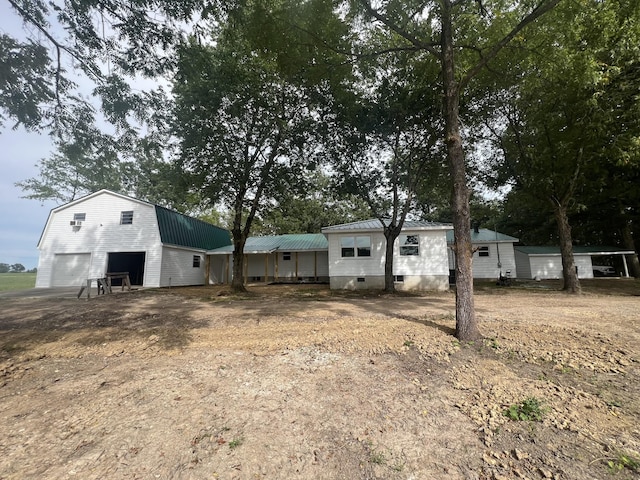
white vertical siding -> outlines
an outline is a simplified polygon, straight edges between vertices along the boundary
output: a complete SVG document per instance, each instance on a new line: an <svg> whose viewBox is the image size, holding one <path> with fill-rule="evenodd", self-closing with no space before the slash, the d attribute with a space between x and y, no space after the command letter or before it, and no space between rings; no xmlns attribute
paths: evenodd
<svg viewBox="0 0 640 480"><path fill-rule="evenodd" d="M161 244L154 206L109 193L104 192L52 211L39 245L40 255L36 286L41 287L49 287L53 284L52 267L55 254L70 253L91 253L91 258L88 277L98 277L104 275L107 268L108 252L146 252L144 286L159 286L161 265ZM133 223L129 225L120 225L121 211L133 211ZM70 226L70 221L74 219L74 213L85 213L85 219L80 227Z"/></svg>
<svg viewBox="0 0 640 480"><path fill-rule="evenodd" d="M162 260L161 279L160 286L174 286L203 285L205 282L205 252L166 246L162 248ZM193 267L193 256L200 256L200 267Z"/></svg>

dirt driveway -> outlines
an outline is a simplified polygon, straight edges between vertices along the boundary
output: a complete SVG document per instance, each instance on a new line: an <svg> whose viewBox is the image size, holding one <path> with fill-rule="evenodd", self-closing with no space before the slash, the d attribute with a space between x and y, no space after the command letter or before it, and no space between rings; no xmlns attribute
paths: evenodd
<svg viewBox="0 0 640 480"><path fill-rule="evenodd" d="M330 294L325 288L255 287L247 297L235 297L216 287L133 292L83 300L40 298L0 298L0 479L562 479L640 479L640 284L630 281L620 290L596 290L575 298L546 288L478 289L476 307L485 341L460 345L454 337L453 293L406 296ZM526 420L512 420L503 413L509 409Z"/></svg>

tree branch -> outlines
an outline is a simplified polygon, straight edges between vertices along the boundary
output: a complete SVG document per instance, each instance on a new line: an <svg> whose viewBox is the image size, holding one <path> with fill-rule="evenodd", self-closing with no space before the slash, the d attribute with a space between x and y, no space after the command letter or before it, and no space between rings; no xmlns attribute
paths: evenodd
<svg viewBox="0 0 640 480"><path fill-rule="evenodd" d="M439 59L441 55L439 51L435 48L435 44L423 42L396 24L372 7L368 0L359 0L359 3L364 7L368 14L379 21L392 31L399 35L420 50L425 50L429 52Z"/></svg>
<svg viewBox="0 0 640 480"><path fill-rule="evenodd" d="M500 51L522 30L527 26L555 7L561 0L542 0L542 2L535 7L532 12L520 21L511 31L489 50L487 54L481 58L479 62L466 73L459 83L460 89L464 88L491 60L495 58Z"/></svg>

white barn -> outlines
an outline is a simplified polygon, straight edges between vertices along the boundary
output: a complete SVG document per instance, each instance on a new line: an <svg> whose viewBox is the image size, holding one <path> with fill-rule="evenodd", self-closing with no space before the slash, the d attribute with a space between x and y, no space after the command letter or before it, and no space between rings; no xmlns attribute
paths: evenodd
<svg viewBox="0 0 640 480"><path fill-rule="evenodd" d="M128 272L132 285L154 287L205 284L208 270L206 252L214 248L230 244L229 231L159 206L106 190L102 190L51 210L38 245L40 252L36 283L36 287L81 286L87 279L104 277L107 272Z"/></svg>
<svg viewBox="0 0 640 480"><path fill-rule="evenodd" d="M506 276L508 271L512 279L516 277L516 264L514 246L519 240L514 237L491 230L490 229L471 229L471 240L474 251L472 260L473 278L480 279L498 279L501 274ZM452 247L454 242L454 236L453 231L447 231L447 242L449 246L449 270L455 271L455 255Z"/></svg>
<svg viewBox="0 0 640 480"><path fill-rule="evenodd" d="M515 251L518 275L522 279L563 279L561 251L559 247L551 246L516 246ZM592 257L621 257L621 267L618 272L619 276L628 277L629 273L625 255L635 255L634 251L623 250L616 247L590 246L574 246L573 251L575 264L577 268L578 278L589 279L594 277Z"/></svg>
<svg viewBox="0 0 640 480"><path fill-rule="evenodd" d="M245 243L244 252L244 273L245 281L252 282L285 282L289 283L310 282L329 282L328 259L328 242L323 234L287 234L286 235L249 237ZM210 264L209 280L210 284L221 283L230 283L232 279L233 245L218 248L207 252L211 259Z"/></svg>
<svg viewBox="0 0 640 480"><path fill-rule="evenodd" d="M322 229L328 240L328 266L331 289L384 289L385 250L386 240L383 233L383 226L380 220L375 219L327 227ZM420 221L405 221L400 237L394 243L394 263L393 272L396 289L401 290L447 290L449 286L446 233L452 225Z"/></svg>

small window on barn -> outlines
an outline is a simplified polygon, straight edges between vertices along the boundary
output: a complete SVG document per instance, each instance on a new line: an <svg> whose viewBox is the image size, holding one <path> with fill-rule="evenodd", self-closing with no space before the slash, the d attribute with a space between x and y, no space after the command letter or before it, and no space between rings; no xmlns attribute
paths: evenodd
<svg viewBox="0 0 640 480"><path fill-rule="evenodd" d="M73 220L77 222L78 221L85 221L86 217L86 214L84 213L75 213L74 216Z"/></svg>
<svg viewBox="0 0 640 480"><path fill-rule="evenodd" d="M400 255L402 256L419 256L419 235L399 235Z"/></svg>
<svg viewBox="0 0 640 480"><path fill-rule="evenodd" d="M195 268L199 268L200 266L201 261L201 257L198 255L194 255L193 258L193 267Z"/></svg>
<svg viewBox="0 0 640 480"><path fill-rule="evenodd" d="M283 255L283 261L290 261L291 259L291 252L283 252L282 257Z"/></svg>
<svg viewBox="0 0 640 480"><path fill-rule="evenodd" d="M394 283L404 283L404 276L402 275L395 275L394 278Z"/></svg>
<svg viewBox="0 0 640 480"><path fill-rule="evenodd" d="M479 257L489 257L490 255L488 246L480 246L478 250L478 253Z"/></svg>
<svg viewBox="0 0 640 480"><path fill-rule="evenodd" d="M120 223L121 225L125 225L132 224L133 222L133 211L122 211L121 214L121 218Z"/></svg>
<svg viewBox="0 0 640 480"><path fill-rule="evenodd" d="M365 278L363 277L357 277L357 282L359 283L363 283L365 282Z"/></svg>

